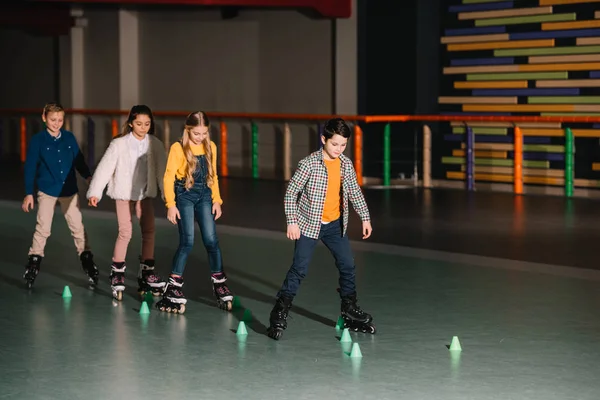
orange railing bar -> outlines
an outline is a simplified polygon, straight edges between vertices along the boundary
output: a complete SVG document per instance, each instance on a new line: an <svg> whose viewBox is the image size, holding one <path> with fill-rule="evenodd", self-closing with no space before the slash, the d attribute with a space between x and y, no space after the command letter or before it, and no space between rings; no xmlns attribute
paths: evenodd
<svg viewBox="0 0 600 400"><path fill-rule="evenodd" d="M358 184L359 186L363 186L363 133L361 128L358 124L354 124L354 161Z"/></svg>
<svg viewBox="0 0 600 400"><path fill-rule="evenodd" d="M410 121L427 122L449 122L453 121L460 122L474 122L478 121L493 122L541 122L586 123L600 123L600 117L570 116L497 116L461 115L457 116L453 115L379 115L377 116L365 116L363 121L367 123L382 122L406 122Z"/></svg>
<svg viewBox="0 0 600 400"><path fill-rule="evenodd" d="M228 176L228 145L227 126L225 122L221 120L220 127L220 154L219 154L221 169L220 174L224 177Z"/></svg>
<svg viewBox="0 0 600 400"><path fill-rule="evenodd" d="M21 116L20 121L20 159L22 163L24 163L26 159L27 143L27 131L26 118Z"/></svg>

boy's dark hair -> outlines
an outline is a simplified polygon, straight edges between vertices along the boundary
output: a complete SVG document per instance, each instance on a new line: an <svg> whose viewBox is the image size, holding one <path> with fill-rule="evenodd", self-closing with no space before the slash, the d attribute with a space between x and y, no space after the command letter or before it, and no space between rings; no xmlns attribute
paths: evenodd
<svg viewBox="0 0 600 400"><path fill-rule="evenodd" d="M332 138L336 134L340 135L345 138L350 138L351 134L351 131L349 127L346 123L342 118L334 118L327 121L323 129L323 135L326 141Z"/></svg>

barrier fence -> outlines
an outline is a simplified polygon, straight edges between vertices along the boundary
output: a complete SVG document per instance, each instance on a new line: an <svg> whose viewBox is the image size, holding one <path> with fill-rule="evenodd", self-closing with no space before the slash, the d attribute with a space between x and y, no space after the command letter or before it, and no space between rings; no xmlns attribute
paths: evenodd
<svg viewBox="0 0 600 400"><path fill-rule="evenodd" d="M475 173L477 144L472 124L484 122L514 127L513 143L508 144L513 150L513 160L509 163L512 167L512 174L505 174L500 178L501 182L513 184L513 193L522 195L524 183L550 184L550 178L531 176L524 177L523 145L525 135L538 136L543 129L530 129L523 133L523 126L540 125L554 123L567 124L600 123L600 117L570 116L526 116L440 115L381 115L377 116L289 114L243 113L208 112L213 121L218 121L220 173L223 177L229 175L229 160L228 122L233 120L240 121L250 125L251 175L253 179L259 179L259 143L260 135L258 122L267 121L283 124L283 160L284 180L290 180L292 172L292 131L289 124L293 122L315 123L317 135L321 132L323 122L334 117L342 117L351 124L353 131L353 147L352 156L359 184L363 186L363 133L361 124L384 123L383 132L383 162L382 166L383 186L391 186L392 123L405 123L414 122L422 124L422 186L426 188L432 187L431 171L432 135L430 124L442 122L458 123L464 127L463 149L455 153L464 156L464 172L448 172L449 176L464 180L466 190L475 190L475 183L478 175L483 182L493 180L490 173ZM64 128L69 130L73 116L87 117L87 131L85 136L87 141L87 157L90 165L95 165L96 124L93 117L103 116L111 118L111 136L116 136L120 130L119 120L128 115L127 110L104 110L66 109L67 117ZM574 131L569 127L564 127L562 135L564 136L564 194L568 197L573 196L574 186ZM15 118L19 118L20 161L24 162L26 158L28 118L41 114L39 109L5 109L0 111L0 116ZM169 122L173 118L183 119L189 113L155 111L154 115L156 119L163 118L163 140L167 150L173 141ZM0 127L0 145L4 145L4 123ZM582 131L579 136L591 137ZM557 137L555 129L552 134Z"/></svg>

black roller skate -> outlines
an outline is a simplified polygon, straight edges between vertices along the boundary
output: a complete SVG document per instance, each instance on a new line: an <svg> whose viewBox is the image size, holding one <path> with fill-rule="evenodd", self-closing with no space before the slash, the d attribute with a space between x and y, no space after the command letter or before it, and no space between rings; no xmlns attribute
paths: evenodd
<svg viewBox="0 0 600 400"><path fill-rule="evenodd" d="M267 334L271 339L279 340L283 332L287 327L287 321L288 315L292 305L292 299L285 297L279 297L276 301L275 305L270 314L269 323L271 324L267 330Z"/></svg>
<svg viewBox="0 0 600 400"><path fill-rule="evenodd" d="M121 301L123 297L123 292L125 289L125 274L126 266L124 262L117 263L113 262L111 266L111 273L109 277L113 298L119 301Z"/></svg>
<svg viewBox="0 0 600 400"><path fill-rule="evenodd" d="M89 251L83 251L80 256L80 260L84 271L88 277L89 283L92 288L98 284L98 280L99 272L97 267L93 260L93 254Z"/></svg>
<svg viewBox="0 0 600 400"><path fill-rule="evenodd" d="M226 284L227 278L224 272L219 272L211 275L212 284L214 293L217 300L218 307L222 309L227 311L231 311L233 306L233 295Z"/></svg>
<svg viewBox="0 0 600 400"><path fill-rule="evenodd" d="M138 291L143 298L147 292L151 292L153 296L160 296L164 291L166 283L162 278L154 273L155 260L141 260L140 263L138 275Z"/></svg>
<svg viewBox="0 0 600 400"><path fill-rule="evenodd" d="M30 255L23 277L26 283L26 288L31 289L38 274L40 269L40 267L43 257L36 255Z"/></svg>
<svg viewBox="0 0 600 400"><path fill-rule="evenodd" d="M182 290L183 282L183 277L178 277L170 276L163 295L163 298L156 303L156 308L162 311L183 314L185 311L185 306L187 301Z"/></svg>
<svg viewBox="0 0 600 400"><path fill-rule="evenodd" d="M344 321L344 328L347 328L356 332L369 333L373 334L376 332L376 328L372 323L372 316L362 310L357 304L356 294L341 297L341 315Z"/></svg>

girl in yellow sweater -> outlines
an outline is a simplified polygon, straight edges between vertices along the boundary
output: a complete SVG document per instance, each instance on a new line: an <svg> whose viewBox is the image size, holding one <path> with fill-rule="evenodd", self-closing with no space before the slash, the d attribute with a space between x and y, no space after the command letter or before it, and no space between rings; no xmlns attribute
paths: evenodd
<svg viewBox="0 0 600 400"><path fill-rule="evenodd" d="M217 173L217 151L215 143L209 139L210 124L207 116L202 110L188 115L186 120L182 140L173 144L170 149L163 184L168 220L178 226L180 241L179 246L174 256L172 270L163 298L155 305L160 311L183 313L187 302L182 290L184 272L188 256L194 244L194 220L198 223L204 245L207 251L214 291L219 307L229 311L232 307L233 296L226 284L227 278L223 270L221 252L216 232L216 221L221 215L222 200L220 196Z"/></svg>

